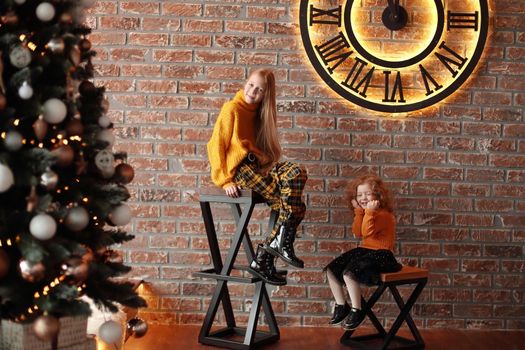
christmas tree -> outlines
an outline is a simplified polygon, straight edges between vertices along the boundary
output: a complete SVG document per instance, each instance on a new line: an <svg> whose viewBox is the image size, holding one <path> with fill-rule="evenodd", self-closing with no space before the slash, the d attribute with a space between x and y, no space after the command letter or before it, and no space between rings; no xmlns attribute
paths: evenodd
<svg viewBox="0 0 525 350"><path fill-rule="evenodd" d="M82 15L87 2L79 0L1 0L0 5L0 284L0 318L21 322L30 322L43 318L47 320L68 315L90 314L90 307L78 298L86 294L99 306L114 312L120 304L136 308L145 306L144 300L137 295L132 284L118 278L130 270L113 247L134 237L118 228L130 222L131 212L125 201L130 197L125 185L133 179L133 168L125 162L126 154L111 152L114 139L111 122L106 115L109 105L104 96L104 90L88 80L94 76L91 58L95 55L87 35L91 32L83 23Z"/></svg>

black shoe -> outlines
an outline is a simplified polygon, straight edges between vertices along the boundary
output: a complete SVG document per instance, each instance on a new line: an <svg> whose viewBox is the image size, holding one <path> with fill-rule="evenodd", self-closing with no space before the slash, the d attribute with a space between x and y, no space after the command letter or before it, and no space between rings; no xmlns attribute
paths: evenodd
<svg viewBox="0 0 525 350"><path fill-rule="evenodd" d="M286 278L282 275L277 273L274 264L274 257L267 253L263 248L262 244L257 245L257 250L255 258L251 263L248 269L250 273L260 278L265 282L269 284L276 285L286 285L287 283Z"/></svg>
<svg viewBox="0 0 525 350"><path fill-rule="evenodd" d="M345 330L353 330L357 328L363 321L365 317L365 314L361 309L351 308L349 315L347 316L342 325Z"/></svg>
<svg viewBox="0 0 525 350"><path fill-rule="evenodd" d="M299 268L304 268L304 262L300 259L295 256L293 244L295 240L296 232L296 227L292 227L284 225L282 225L279 229L277 234L274 238L269 244L265 244L264 248L266 251L274 256L281 258L284 261L289 264Z"/></svg>
<svg viewBox="0 0 525 350"><path fill-rule="evenodd" d="M329 323L329 324L336 325L340 324L347 317L350 312L350 307L346 302L342 305L336 304L334 308L333 316L332 317Z"/></svg>

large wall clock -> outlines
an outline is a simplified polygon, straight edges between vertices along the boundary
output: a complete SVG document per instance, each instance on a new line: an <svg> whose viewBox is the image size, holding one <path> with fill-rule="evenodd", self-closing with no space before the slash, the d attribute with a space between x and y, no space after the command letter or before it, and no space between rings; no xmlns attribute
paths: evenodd
<svg viewBox="0 0 525 350"><path fill-rule="evenodd" d="M472 75L482 55L488 33L489 15L487 0L355 0L301 0L300 5L300 27L303 44L309 59L318 74L329 87L344 98L360 106L373 110L393 113L414 111L433 105L451 95Z"/></svg>

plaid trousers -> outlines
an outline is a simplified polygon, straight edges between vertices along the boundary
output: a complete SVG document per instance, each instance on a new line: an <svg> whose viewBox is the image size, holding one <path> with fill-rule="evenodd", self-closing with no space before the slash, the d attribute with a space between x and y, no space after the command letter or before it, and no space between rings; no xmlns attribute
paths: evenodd
<svg viewBox="0 0 525 350"><path fill-rule="evenodd" d="M235 183L242 188L246 189L250 189L261 195L272 209L279 212L279 217L267 240L268 243L275 237L280 226L284 224L297 227L305 216L306 206L302 199L302 193L307 180L307 175L306 171L303 167L288 161L276 163L267 175L263 175L258 172L258 167L256 163L252 163L245 159L238 167L234 179Z"/></svg>

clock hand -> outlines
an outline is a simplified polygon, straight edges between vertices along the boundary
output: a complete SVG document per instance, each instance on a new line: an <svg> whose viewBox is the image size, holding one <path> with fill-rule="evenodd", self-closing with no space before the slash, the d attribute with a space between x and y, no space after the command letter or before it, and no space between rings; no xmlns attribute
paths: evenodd
<svg viewBox="0 0 525 350"><path fill-rule="evenodd" d="M388 4L390 9L390 12L395 23L396 22L397 22L399 18L399 0L388 0Z"/></svg>

